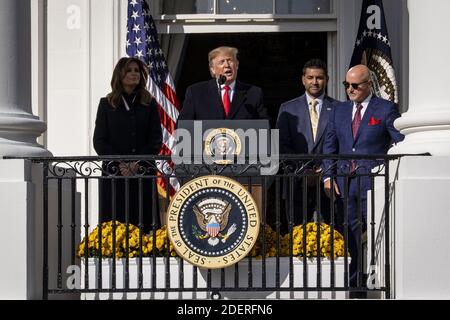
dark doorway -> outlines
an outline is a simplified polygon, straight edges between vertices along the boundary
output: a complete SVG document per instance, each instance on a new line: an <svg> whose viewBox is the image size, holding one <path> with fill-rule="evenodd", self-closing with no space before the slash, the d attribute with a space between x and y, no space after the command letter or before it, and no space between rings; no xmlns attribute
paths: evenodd
<svg viewBox="0 0 450 320"><path fill-rule="evenodd" d="M304 93L304 89L300 80L302 65L311 58L319 58L326 62L327 56L327 34L323 32L300 32L298 33L243 33L233 34L229 33L217 34L191 34L187 37L183 62L177 83L177 94L180 100L183 101L186 89L190 85L196 82L210 79L207 56L209 51L214 48L223 45L236 47L240 50L239 59L240 63L238 77L241 81L256 85L262 88L264 95L264 103L269 111L272 126L274 126L277 117L280 104Z"/></svg>

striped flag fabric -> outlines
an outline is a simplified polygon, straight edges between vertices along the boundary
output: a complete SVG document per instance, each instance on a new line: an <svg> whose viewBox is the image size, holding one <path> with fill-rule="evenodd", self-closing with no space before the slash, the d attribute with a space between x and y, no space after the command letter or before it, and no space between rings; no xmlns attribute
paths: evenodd
<svg viewBox="0 0 450 320"><path fill-rule="evenodd" d="M162 155L171 155L175 146L175 139L173 135L177 118L180 110L180 105L176 95L175 87L168 68L164 54L159 44L157 31L146 0L128 0L127 32L126 43L126 52L129 57L135 57L140 59L148 65L150 74L148 84L148 90L157 103L159 111L163 136L163 144L159 154ZM172 161L157 161L157 165L160 172L158 174L170 172L173 167ZM166 197L167 184L167 180L160 177L158 180L158 193ZM179 188L179 181L175 178L170 178L169 192L172 197Z"/></svg>
<svg viewBox="0 0 450 320"><path fill-rule="evenodd" d="M374 92L377 96L398 104L398 90L391 53L391 43L389 40L384 12L382 0L363 0L359 26L353 54L351 60L350 67L360 64L364 64L370 69Z"/></svg>

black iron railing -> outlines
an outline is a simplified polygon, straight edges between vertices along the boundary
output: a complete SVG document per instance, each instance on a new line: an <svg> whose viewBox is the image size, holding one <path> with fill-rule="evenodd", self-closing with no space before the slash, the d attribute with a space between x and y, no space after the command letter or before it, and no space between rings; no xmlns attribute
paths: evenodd
<svg viewBox="0 0 450 320"><path fill-rule="evenodd" d="M177 165L173 171L158 176L155 162L171 160L162 156L147 157L70 157L30 158L43 166L43 208L44 256L43 277L44 299L54 294L77 294L86 299L123 298L123 295L134 298L219 298L223 296L236 297L243 294L248 297L291 298L349 297L349 293L380 293L382 297L390 298L390 232L389 163L401 156L368 156L294 155L280 157L278 166L271 176L257 174L265 166L257 162L241 165L198 164L194 165ZM244 184L250 193L257 195L260 212L261 233L251 254L232 267L215 270L206 270L194 266L173 255L168 238L162 237L164 220L161 216L169 206L169 199L161 197L157 179L165 180L165 193L170 194L170 179L176 178L182 184L200 175L227 175ZM327 178L341 186L340 195L331 193L329 200L323 192L323 181ZM111 212L102 212L101 207L106 187ZM350 270L351 252L356 258L356 271ZM326 237L337 233L341 242ZM108 227L97 228L107 221L113 221ZM349 212L356 212L356 220L349 217ZM367 189L371 203L364 196ZM355 247L350 249L350 241L354 241ZM362 217L367 209L367 221ZM111 241L103 242L111 234ZM122 213L117 212L119 207L124 209ZM130 216L134 209L137 215Z"/></svg>

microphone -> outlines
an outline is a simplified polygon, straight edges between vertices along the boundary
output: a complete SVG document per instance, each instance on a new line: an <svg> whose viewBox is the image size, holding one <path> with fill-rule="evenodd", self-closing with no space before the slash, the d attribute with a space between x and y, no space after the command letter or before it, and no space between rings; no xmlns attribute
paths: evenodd
<svg viewBox="0 0 450 320"><path fill-rule="evenodd" d="M225 84L226 80L226 76L222 75L220 75L216 78L218 85L218 92L220 98L221 96L221 85Z"/></svg>
<svg viewBox="0 0 450 320"><path fill-rule="evenodd" d="M221 85L225 84L226 80L226 76L224 75L219 75L219 77L217 79L219 85Z"/></svg>

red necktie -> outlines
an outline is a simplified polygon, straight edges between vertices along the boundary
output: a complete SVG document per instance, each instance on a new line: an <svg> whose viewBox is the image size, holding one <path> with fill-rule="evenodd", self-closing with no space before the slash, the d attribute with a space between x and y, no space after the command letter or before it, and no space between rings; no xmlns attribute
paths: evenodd
<svg viewBox="0 0 450 320"><path fill-rule="evenodd" d="M356 108L357 108L355 115L352 121L352 130L353 138L355 139L356 136L361 122L361 110L363 106L361 104L357 104ZM355 160L351 160L351 173L356 173L356 162Z"/></svg>
<svg viewBox="0 0 450 320"><path fill-rule="evenodd" d="M225 85L224 88L225 91L222 99L223 103L224 111L225 111L225 115L228 116L230 109L230 102L229 93L230 87L227 85Z"/></svg>
<svg viewBox="0 0 450 320"><path fill-rule="evenodd" d="M357 108L355 115L352 122L352 130L353 138L355 138L357 134L359 127L361 123L361 109L364 107L360 104L357 104L356 108Z"/></svg>

